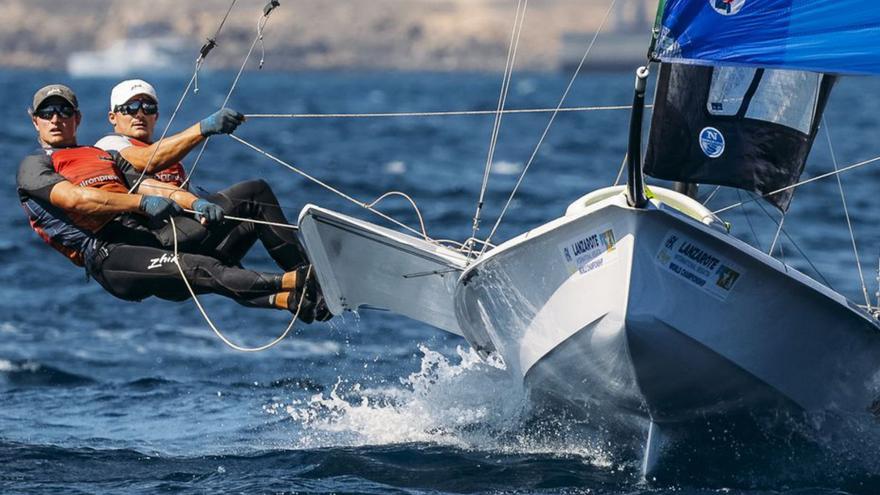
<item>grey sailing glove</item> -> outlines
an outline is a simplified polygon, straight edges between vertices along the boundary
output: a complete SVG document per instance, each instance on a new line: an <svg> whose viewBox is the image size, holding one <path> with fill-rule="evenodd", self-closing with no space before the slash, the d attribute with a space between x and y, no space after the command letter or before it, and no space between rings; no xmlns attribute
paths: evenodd
<svg viewBox="0 0 880 495"><path fill-rule="evenodd" d="M222 221L224 217L224 211L220 206L203 199L197 199L192 205L192 210L196 211L196 218L200 220L203 219L208 223L212 223Z"/></svg>
<svg viewBox="0 0 880 495"><path fill-rule="evenodd" d="M166 198L159 196L146 195L141 198L140 205L140 210L151 219L160 221L168 218L168 217L182 213L181 209L177 204Z"/></svg>
<svg viewBox="0 0 880 495"><path fill-rule="evenodd" d="M205 118L200 123L200 131L202 135L206 137L219 134L231 134L245 119L244 115L231 109L224 108Z"/></svg>

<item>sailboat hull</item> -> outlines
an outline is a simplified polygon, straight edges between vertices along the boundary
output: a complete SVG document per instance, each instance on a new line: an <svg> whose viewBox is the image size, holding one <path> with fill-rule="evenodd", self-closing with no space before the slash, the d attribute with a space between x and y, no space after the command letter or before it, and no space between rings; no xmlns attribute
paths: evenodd
<svg viewBox="0 0 880 495"><path fill-rule="evenodd" d="M821 411L868 415L880 393L880 327L875 319L837 293L729 235L723 225L699 203L671 191L651 188L656 197L643 209L630 208L620 187L595 191L575 203L564 216L499 245L471 264L455 251L311 205L300 216L301 233L331 310L383 307L465 337L477 352L500 354L511 373L519 374L537 405L560 404L606 431L627 431L645 447L645 473L652 472L670 441L699 431L701 424L729 424L732 418L792 412L796 415Z"/></svg>
<svg viewBox="0 0 880 495"><path fill-rule="evenodd" d="M489 339L511 368L521 374L534 394L574 405L576 409L610 410L661 425L683 424L701 419L775 410L867 412L878 393L880 334L876 321L839 295L730 236L676 212L660 208L632 209L618 202L578 215L569 215L498 247L494 253L465 272L456 294L457 315L465 336L475 341ZM612 245L601 244L578 260L571 251L574 245L590 250L590 239L598 235L614 240Z"/></svg>

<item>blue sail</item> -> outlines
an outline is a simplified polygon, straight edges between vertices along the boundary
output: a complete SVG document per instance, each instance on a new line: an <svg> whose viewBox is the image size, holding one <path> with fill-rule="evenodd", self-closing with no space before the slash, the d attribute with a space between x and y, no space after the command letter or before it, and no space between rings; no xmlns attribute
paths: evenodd
<svg viewBox="0 0 880 495"><path fill-rule="evenodd" d="M655 48L655 54L661 61L707 65L745 65L755 67L792 69L841 74L880 74L880 2L871 0L666 0L661 19L660 33Z"/></svg>

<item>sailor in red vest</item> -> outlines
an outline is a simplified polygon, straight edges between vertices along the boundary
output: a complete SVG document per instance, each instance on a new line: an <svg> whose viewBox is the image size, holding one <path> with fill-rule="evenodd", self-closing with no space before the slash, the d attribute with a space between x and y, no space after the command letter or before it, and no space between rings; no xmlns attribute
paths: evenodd
<svg viewBox="0 0 880 495"><path fill-rule="evenodd" d="M81 119L76 96L68 87L54 83L35 92L30 113L41 148L23 160L18 170L17 183L19 198L33 229L50 245L76 264L82 267L110 293L119 298L136 301L151 296L172 300L185 300L189 294L174 262L173 252L162 247L154 234L138 220L143 218L158 221L180 213L180 206L165 197L130 193L119 167L130 166L119 154L88 146L77 146L76 132ZM318 288L304 269L276 274L260 273L226 265L216 258L188 253L179 255L181 266L196 293L215 293L229 297L246 306L296 310L297 301L305 294L300 317L307 322L315 320ZM208 210L195 208L208 218Z"/></svg>
<svg viewBox="0 0 880 495"><path fill-rule="evenodd" d="M140 183L138 192L159 195L189 204L198 205L205 201L220 207L220 211L211 211L217 220L206 224L195 220L191 217L175 218L178 245L186 250L215 257L230 265L239 265L245 254L259 240L280 268L288 272L309 263L296 234L295 227L287 228L280 226L289 224L271 187L263 180L245 181L200 199L189 190L185 169L179 160L200 141L196 136L205 132L213 124L204 121L180 133L163 139L157 152L157 143L152 143L159 112L159 98L153 86L146 81L136 79L119 82L111 92L108 118L114 132L102 138L94 145L105 150L117 152L132 165L123 169L129 183ZM155 229L157 236L166 248L173 244L173 234L170 225ZM240 123L241 115L230 110L220 110L231 125ZM169 166L156 166L149 162L153 153L161 153ZM239 222L220 218L223 214L262 221L267 223ZM142 172L149 164L148 179L142 180Z"/></svg>

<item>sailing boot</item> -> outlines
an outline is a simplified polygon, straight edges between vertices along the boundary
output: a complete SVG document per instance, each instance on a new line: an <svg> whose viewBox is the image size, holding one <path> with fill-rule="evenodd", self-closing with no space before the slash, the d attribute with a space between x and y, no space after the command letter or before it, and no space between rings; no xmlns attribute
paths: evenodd
<svg viewBox="0 0 880 495"><path fill-rule="evenodd" d="M333 317L326 305L325 301L313 269L312 265L304 265L296 269L296 281L294 289L290 291L287 302L289 311L295 314L298 312L298 318L305 323L309 324L315 321L327 321Z"/></svg>

